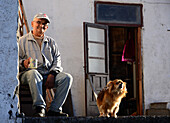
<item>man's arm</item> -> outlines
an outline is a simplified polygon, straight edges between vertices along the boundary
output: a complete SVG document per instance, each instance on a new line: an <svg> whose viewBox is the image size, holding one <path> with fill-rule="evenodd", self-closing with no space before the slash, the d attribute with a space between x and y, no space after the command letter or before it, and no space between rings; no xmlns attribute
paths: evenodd
<svg viewBox="0 0 170 123"><path fill-rule="evenodd" d="M53 88L54 86L54 84L55 78L58 73L63 71L63 68L61 66L61 57L60 53L58 49L58 47L54 40L51 42L51 46L53 50L52 51L53 60L52 63L49 73L48 78L47 76L47 80L45 84L46 88Z"/></svg>
<svg viewBox="0 0 170 123"><path fill-rule="evenodd" d="M53 57L53 61L50 69L50 74L53 74L54 75L58 73L63 71L63 69L61 65L61 55L58 48L57 43L56 45L55 41L53 41L53 46L52 44L53 50L53 54L52 52Z"/></svg>
<svg viewBox="0 0 170 123"><path fill-rule="evenodd" d="M54 87L55 81L54 83L55 79L55 76L51 74L48 75L45 85L47 89L48 88L49 89Z"/></svg>
<svg viewBox="0 0 170 123"><path fill-rule="evenodd" d="M18 45L19 47L19 71L21 72L27 69L30 63L30 61L31 57L27 58L26 59L26 55L24 51L24 43L25 45L24 41L27 39L23 38L20 38L19 41Z"/></svg>

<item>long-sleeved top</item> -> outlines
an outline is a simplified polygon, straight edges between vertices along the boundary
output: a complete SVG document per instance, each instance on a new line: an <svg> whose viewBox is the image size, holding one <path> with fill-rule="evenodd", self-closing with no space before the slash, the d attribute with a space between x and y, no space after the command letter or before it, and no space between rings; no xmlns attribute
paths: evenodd
<svg viewBox="0 0 170 123"><path fill-rule="evenodd" d="M41 49L40 47L36 40L35 40L31 31L29 33L25 35L20 38L18 44L19 42L19 72L20 74L30 69L31 68L26 69L23 64L23 61L29 58L30 57L33 59L37 59L38 61L37 69L41 74L45 74L54 73L62 72L63 68L61 66L61 58L60 53L58 49L58 47L55 41L55 40L50 37L46 36L44 36L44 38L41 44Z"/></svg>

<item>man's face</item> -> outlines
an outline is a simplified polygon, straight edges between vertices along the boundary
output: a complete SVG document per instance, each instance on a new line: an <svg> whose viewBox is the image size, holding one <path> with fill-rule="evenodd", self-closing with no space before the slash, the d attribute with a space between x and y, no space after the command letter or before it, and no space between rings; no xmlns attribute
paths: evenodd
<svg viewBox="0 0 170 123"><path fill-rule="evenodd" d="M31 24L33 28L33 33L35 36L39 36L39 37L43 36L48 27L48 25L47 20L43 19L41 19L35 18L32 22Z"/></svg>

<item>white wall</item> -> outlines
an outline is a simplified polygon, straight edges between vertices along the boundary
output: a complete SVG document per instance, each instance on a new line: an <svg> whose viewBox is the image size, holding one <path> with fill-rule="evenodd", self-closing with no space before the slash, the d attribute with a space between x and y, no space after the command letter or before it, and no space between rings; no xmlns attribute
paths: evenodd
<svg viewBox="0 0 170 123"><path fill-rule="evenodd" d="M169 49L170 43L170 31L167 31L168 28L170 28L170 13L169 15L170 9L170 1L168 0L160 0L162 1L154 0L149 0L149 2L144 2L144 18L143 39L143 59L144 87L145 108L147 109L149 108L149 104L155 102L168 102L170 103L170 55L170 47ZM168 108L170 108L170 105L168 105Z"/></svg>
<svg viewBox="0 0 170 123"><path fill-rule="evenodd" d="M14 121L15 114L17 110L17 98L16 98L13 100L12 98L15 87L18 83L16 76L17 76L17 66L18 52L16 36L17 24L17 11L18 7L17 2L16 0L0 0L0 81L1 79L0 86L0 111L1 113L0 118L1 122L9 122L9 116L8 112L11 111L12 111L12 117L11 117Z"/></svg>

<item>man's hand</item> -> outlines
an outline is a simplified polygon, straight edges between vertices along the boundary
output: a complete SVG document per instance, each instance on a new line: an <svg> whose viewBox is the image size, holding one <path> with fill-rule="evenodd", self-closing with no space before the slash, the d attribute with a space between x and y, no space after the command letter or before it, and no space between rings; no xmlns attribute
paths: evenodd
<svg viewBox="0 0 170 123"><path fill-rule="evenodd" d="M47 78L47 80L45 84L46 88L48 88L49 89L54 87L54 79L55 79L54 75L50 74L49 74Z"/></svg>
<svg viewBox="0 0 170 123"><path fill-rule="evenodd" d="M28 65L29 67L31 57L27 58L29 59L24 60L24 67L27 68L28 68Z"/></svg>

